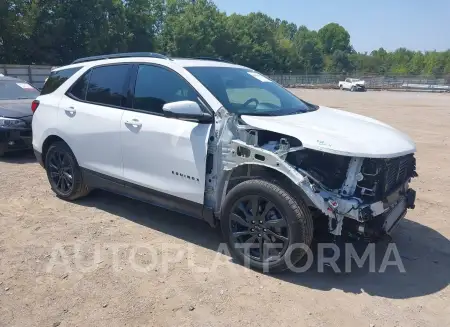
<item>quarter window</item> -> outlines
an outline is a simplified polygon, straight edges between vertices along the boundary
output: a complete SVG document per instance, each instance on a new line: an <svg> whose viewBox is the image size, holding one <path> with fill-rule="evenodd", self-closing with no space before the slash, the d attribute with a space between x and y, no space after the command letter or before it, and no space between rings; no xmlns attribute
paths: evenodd
<svg viewBox="0 0 450 327"><path fill-rule="evenodd" d="M79 99L81 100L85 100L86 98L87 90L91 73L93 71L89 70L89 72L85 73L72 87L69 93L74 97Z"/></svg>
<svg viewBox="0 0 450 327"><path fill-rule="evenodd" d="M133 108L155 113L162 114L163 112L163 106L167 103L188 100L199 103L197 95L191 86L182 78L176 73L161 67L146 65L139 66L134 93L134 99Z"/></svg>
<svg viewBox="0 0 450 327"><path fill-rule="evenodd" d="M46 81L44 85L40 94L43 95L49 94L53 92L59 88L63 83L83 67L74 67L76 68L72 68L55 71L50 73L50 75Z"/></svg>
<svg viewBox="0 0 450 327"><path fill-rule="evenodd" d="M131 65L115 65L99 67L95 68L92 70L87 90L86 101L111 106L125 106L127 97L126 94L126 86L128 83L128 75Z"/></svg>

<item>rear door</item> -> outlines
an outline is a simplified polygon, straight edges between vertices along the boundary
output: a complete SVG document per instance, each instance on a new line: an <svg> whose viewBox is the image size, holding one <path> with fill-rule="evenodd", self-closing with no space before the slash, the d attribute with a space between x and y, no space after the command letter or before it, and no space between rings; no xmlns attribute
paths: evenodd
<svg viewBox="0 0 450 327"><path fill-rule="evenodd" d="M127 92L129 80L129 75L132 65L126 64L113 64L115 65L98 66L86 72L63 97L60 103L58 121L61 132L74 153L80 166L91 171L117 178L123 178L120 131L122 115L127 102Z"/></svg>
<svg viewBox="0 0 450 327"><path fill-rule="evenodd" d="M191 85L182 77L175 72L164 67L153 65L138 65L136 69L135 77L131 87L134 91L133 104L133 109L124 113L121 126L122 134L122 146L124 169L124 180L143 187L159 201L164 201L165 195L174 196L170 199L186 200L199 204L203 204L204 196L207 146L211 125L190 121L165 117L162 108L164 104L184 100L196 101L200 106L206 110L205 105ZM184 202L180 201L176 204L181 207Z"/></svg>

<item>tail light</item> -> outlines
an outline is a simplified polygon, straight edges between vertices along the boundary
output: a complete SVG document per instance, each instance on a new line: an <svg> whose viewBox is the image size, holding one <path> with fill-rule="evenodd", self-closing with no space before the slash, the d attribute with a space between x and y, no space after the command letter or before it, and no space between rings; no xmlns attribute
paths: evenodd
<svg viewBox="0 0 450 327"><path fill-rule="evenodd" d="M31 110L33 114L34 114L38 107L40 103L40 101L38 100L34 100L31 105Z"/></svg>

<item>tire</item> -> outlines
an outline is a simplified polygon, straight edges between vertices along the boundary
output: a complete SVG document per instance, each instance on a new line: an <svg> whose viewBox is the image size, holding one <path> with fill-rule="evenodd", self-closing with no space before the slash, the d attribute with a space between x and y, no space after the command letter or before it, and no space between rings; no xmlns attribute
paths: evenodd
<svg viewBox="0 0 450 327"><path fill-rule="evenodd" d="M339 90L343 90L343 86L341 84L339 88L341 89Z"/></svg>
<svg viewBox="0 0 450 327"><path fill-rule="evenodd" d="M249 180L237 185L228 193L222 206L221 227L223 236L229 247L231 253L236 260L245 265L249 264L250 268L266 272L280 272L299 262L306 253L306 249L293 246L295 244L304 244L309 248L312 242L314 230L312 216L304 201L293 196L280 186L264 180ZM267 248L268 241L280 246L281 250L276 249L277 254L276 258L265 262L264 252L269 250L260 251L261 239ZM242 250L242 245L254 243L258 249ZM255 258L256 255L252 255L255 251L259 253L259 258ZM273 209L268 210L269 203L273 205ZM257 208L254 216L253 211L250 207ZM254 198L258 198L255 205ZM243 204L249 199L247 205ZM282 240L283 236L288 240Z"/></svg>
<svg viewBox="0 0 450 327"><path fill-rule="evenodd" d="M356 91L355 90L355 87L353 85L350 90L352 92Z"/></svg>
<svg viewBox="0 0 450 327"><path fill-rule="evenodd" d="M63 142L56 142L51 144L45 156L45 168L49 182L53 191L59 197L65 200L72 201L87 195L89 192L89 188L83 181L82 173L74 155L68 146L68 145ZM71 185L69 188L69 181L71 181ZM62 168L58 168L60 163ZM71 178L67 177L68 174ZM62 158L59 161L58 158Z"/></svg>

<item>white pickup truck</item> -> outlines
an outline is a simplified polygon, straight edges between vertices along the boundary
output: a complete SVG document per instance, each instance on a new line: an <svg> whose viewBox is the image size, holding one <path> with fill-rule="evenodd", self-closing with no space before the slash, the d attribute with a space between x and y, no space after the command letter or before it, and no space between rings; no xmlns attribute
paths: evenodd
<svg viewBox="0 0 450 327"><path fill-rule="evenodd" d="M345 81L339 81L339 88L342 90L358 91L366 91L365 85L365 81L359 79L351 78L346 78Z"/></svg>

